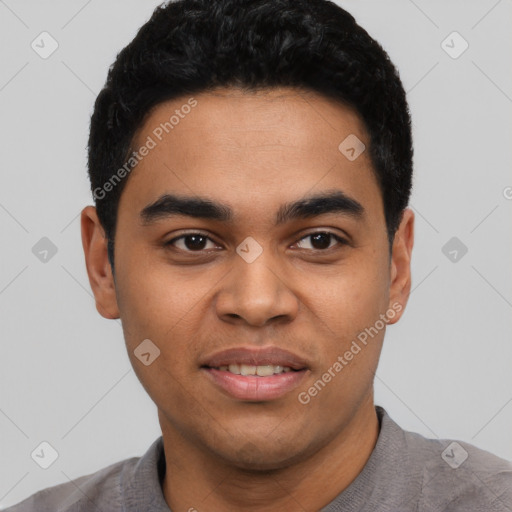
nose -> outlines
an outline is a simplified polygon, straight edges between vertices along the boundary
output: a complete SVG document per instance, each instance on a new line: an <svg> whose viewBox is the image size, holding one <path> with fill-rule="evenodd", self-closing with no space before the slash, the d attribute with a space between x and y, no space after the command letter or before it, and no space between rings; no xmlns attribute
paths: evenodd
<svg viewBox="0 0 512 512"><path fill-rule="evenodd" d="M278 264L277 257L268 250L263 250L259 257L251 262L247 262L241 256L235 255L232 269L223 281L223 285L217 294L215 307L218 316L224 321L232 323L243 322L252 326L261 327L278 320L286 322L295 319L299 309L299 300L290 287L289 278L283 270L283 266Z"/></svg>

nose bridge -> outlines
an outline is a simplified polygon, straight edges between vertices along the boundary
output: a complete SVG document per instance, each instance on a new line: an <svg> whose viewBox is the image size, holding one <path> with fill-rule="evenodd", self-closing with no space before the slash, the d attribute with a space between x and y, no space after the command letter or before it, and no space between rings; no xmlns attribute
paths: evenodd
<svg viewBox="0 0 512 512"><path fill-rule="evenodd" d="M217 299L217 314L225 318L242 318L248 323L255 325L263 325L272 318L285 316L294 317L298 309L297 299L289 288L284 277L280 275L280 269L275 256L270 249L265 249L253 239L248 238L237 247L237 254L233 262L232 271L228 274L226 282Z"/></svg>

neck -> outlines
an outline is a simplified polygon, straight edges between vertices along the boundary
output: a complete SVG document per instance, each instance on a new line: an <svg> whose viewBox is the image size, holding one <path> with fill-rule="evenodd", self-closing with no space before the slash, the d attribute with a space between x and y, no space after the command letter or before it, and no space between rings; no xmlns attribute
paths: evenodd
<svg viewBox="0 0 512 512"><path fill-rule="evenodd" d="M172 511L228 512L239 510L264 512L299 511L317 511L332 501L355 480L367 462L376 444L379 433L379 423L372 396L338 435L312 456L288 467L269 471L254 471L238 468L224 462L192 444L173 429L162 428L166 462L166 472L162 486L165 499Z"/></svg>

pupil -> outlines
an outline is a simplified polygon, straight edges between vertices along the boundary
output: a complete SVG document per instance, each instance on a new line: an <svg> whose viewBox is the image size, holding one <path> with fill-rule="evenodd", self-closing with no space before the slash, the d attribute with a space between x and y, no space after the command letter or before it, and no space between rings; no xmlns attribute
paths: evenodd
<svg viewBox="0 0 512 512"><path fill-rule="evenodd" d="M199 250L204 248L206 237L205 237L201 235L190 235L185 238L185 243L186 247L190 250Z"/></svg>
<svg viewBox="0 0 512 512"><path fill-rule="evenodd" d="M329 247L330 243L330 234L326 233L320 233L312 235L311 234L312 240L312 244L315 249L325 249Z"/></svg>
<svg viewBox="0 0 512 512"><path fill-rule="evenodd" d="M186 247L190 250L199 250L203 249L206 241L206 237L199 235L190 235L185 238L185 243ZM311 235L312 245L317 249L325 249L329 247L330 243L330 234L326 233L319 233Z"/></svg>

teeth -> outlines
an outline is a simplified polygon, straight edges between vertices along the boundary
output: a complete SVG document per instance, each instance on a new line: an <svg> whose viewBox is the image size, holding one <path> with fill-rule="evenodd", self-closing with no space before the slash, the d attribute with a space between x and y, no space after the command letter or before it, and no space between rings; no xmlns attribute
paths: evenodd
<svg viewBox="0 0 512 512"><path fill-rule="evenodd" d="M263 376L261 377L269 376L274 374L274 367L270 365L266 365L264 366L257 366L256 368L256 372L258 376Z"/></svg>
<svg viewBox="0 0 512 512"><path fill-rule="evenodd" d="M261 365L259 366L243 364L230 364L229 366L227 365L220 366L218 369L222 371L228 371L234 374L246 376L256 375L262 377L270 376L276 374L290 372L293 370L289 367L285 367L277 365Z"/></svg>
<svg viewBox="0 0 512 512"><path fill-rule="evenodd" d="M240 365L240 374L244 376L251 375L256 375L256 371L257 367L252 365L247 365L244 364Z"/></svg>
<svg viewBox="0 0 512 512"><path fill-rule="evenodd" d="M240 374L240 368L238 364L233 364L229 365L229 371L232 373L236 374Z"/></svg>

